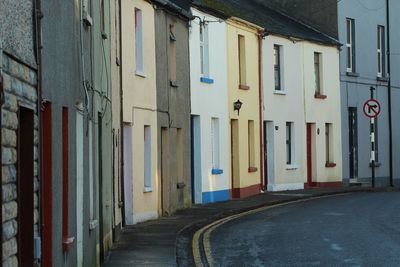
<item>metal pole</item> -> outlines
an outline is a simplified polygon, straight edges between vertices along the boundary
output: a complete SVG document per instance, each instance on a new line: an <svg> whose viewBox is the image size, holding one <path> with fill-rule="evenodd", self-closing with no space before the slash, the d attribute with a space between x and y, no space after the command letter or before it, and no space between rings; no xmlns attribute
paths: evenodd
<svg viewBox="0 0 400 267"><path fill-rule="evenodd" d="M372 188L376 187L375 186L375 118L371 118L370 120L371 146L371 170ZM371 100L372 99L374 99L374 92L375 88L374 87L370 87Z"/></svg>

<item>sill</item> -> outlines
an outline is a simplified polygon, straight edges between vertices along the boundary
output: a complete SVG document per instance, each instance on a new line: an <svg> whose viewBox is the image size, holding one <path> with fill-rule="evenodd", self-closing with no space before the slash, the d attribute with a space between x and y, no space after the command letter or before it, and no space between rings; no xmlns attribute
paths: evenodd
<svg viewBox="0 0 400 267"><path fill-rule="evenodd" d="M314 96L314 98L319 99L325 99L328 97L326 95L319 93L315 93Z"/></svg>
<svg viewBox="0 0 400 267"><path fill-rule="evenodd" d="M213 84L214 82L214 80L210 78L204 77L200 77L200 82L208 84Z"/></svg>
<svg viewBox="0 0 400 267"><path fill-rule="evenodd" d="M387 77L381 77L377 76L376 80L382 82L389 82L389 78Z"/></svg>
<svg viewBox="0 0 400 267"><path fill-rule="evenodd" d="M89 230L93 230L97 228L98 224L98 220L91 220L89 223Z"/></svg>
<svg viewBox="0 0 400 267"><path fill-rule="evenodd" d="M136 70L135 73L137 76L144 78L148 77L147 76L144 72Z"/></svg>
<svg viewBox="0 0 400 267"><path fill-rule="evenodd" d="M330 162L326 162L325 167L328 168L332 168L336 167L336 163Z"/></svg>
<svg viewBox="0 0 400 267"><path fill-rule="evenodd" d="M352 77L359 77L359 73L353 72L346 72L346 75Z"/></svg>
<svg viewBox="0 0 400 267"><path fill-rule="evenodd" d="M250 86L242 84L239 84L239 89L244 90L249 90L250 88Z"/></svg>
<svg viewBox="0 0 400 267"><path fill-rule="evenodd" d="M184 189L182 188L186 187L186 184L184 182L181 182L177 183L177 189Z"/></svg>
<svg viewBox="0 0 400 267"><path fill-rule="evenodd" d="M153 192L153 188L151 187L144 187L143 192L144 193L149 193Z"/></svg>
<svg viewBox="0 0 400 267"><path fill-rule="evenodd" d="M374 166L375 164L375 167L380 167L382 164L379 162L375 162ZM369 165L369 167L372 167L372 162L370 162Z"/></svg>
<svg viewBox="0 0 400 267"><path fill-rule="evenodd" d="M284 90L274 90L274 94L279 95L285 95L288 93Z"/></svg>
<svg viewBox="0 0 400 267"><path fill-rule="evenodd" d="M248 167L248 172L251 173L257 172L258 168L256 167Z"/></svg>
<svg viewBox="0 0 400 267"><path fill-rule="evenodd" d="M176 88L178 87L178 85L177 81L174 81L170 80L170 86Z"/></svg>
<svg viewBox="0 0 400 267"><path fill-rule="evenodd" d="M296 164L289 164L291 165L286 165L286 170L296 170L300 167Z"/></svg>
<svg viewBox="0 0 400 267"><path fill-rule="evenodd" d="M212 175L219 175L223 174L223 170L221 169L216 168L215 170L214 167L211 171Z"/></svg>
<svg viewBox="0 0 400 267"><path fill-rule="evenodd" d="M65 252L69 251L72 247L75 241L75 237L63 237L62 245L63 249L64 253Z"/></svg>

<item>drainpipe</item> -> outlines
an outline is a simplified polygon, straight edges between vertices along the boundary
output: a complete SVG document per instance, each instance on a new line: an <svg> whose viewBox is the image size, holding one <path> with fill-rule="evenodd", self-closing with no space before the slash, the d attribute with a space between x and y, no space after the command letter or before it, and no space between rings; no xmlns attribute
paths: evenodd
<svg viewBox="0 0 400 267"><path fill-rule="evenodd" d="M39 157L38 161L39 167L38 172L38 177L41 177L42 170L43 166L42 157L42 150L41 145L43 141L42 132L41 133L42 118L41 114L42 108L42 52L42 30L41 19L43 18L43 14L41 8L41 0L33 0L34 10L34 26L35 50L37 65L37 114L39 122L38 128L39 130L39 138L38 151ZM45 189L43 187L43 182L39 187L39 197L40 201L39 210L39 226L40 238L42 238L43 231L42 226L42 211L43 203L42 194ZM35 255L36 261L41 260L42 255ZM43 242L41 242L41 247L43 250Z"/></svg>
<svg viewBox="0 0 400 267"><path fill-rule="evenodd" d="M263 128L263 119L262 112L263 102L262 93L263 89L262 76L263 72L262 71L262 46L263 38L264 38L266 34L265 30L259 30L257 35L258 37L258 64L259 86L259 123L260 145L260 188L261 190L265 190L266 185L264 179L263 171L264 167L264 160L263 153L264 155Z"/></svg>
<svg viewBox="0 0 400 267"><path fill-rule="evenodd" d="M388 107L389 129L389 167L390 175L389 173L390 181L390 186L392 187L394 186L393 179L393 152L392 145L393 147L392 132L392 101L391 74L391 62L390 41L390 21L389 0L386 0L386 4L387 34L387 55L388 67L387 65L388 71Z"/></svg>
<svg viewBox="0 0 400 267"><path fill-rule="evenodd" d="M120 161L121 170L120 174L121 192L121 201L118 206L121 208L122 226L126 226L125 215L125 203L124 172L124 136L123 113L123 77L122 66L123 68L122 61L122 5L121 0L118 0L119 14L119 62L120 64L119 68L120 84L120 115L120 146L121 150Z"/></svg>

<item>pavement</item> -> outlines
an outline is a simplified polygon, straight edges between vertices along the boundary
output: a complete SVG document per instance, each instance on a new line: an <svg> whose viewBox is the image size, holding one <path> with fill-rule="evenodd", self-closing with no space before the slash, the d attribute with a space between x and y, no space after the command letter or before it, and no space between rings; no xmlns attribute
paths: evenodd
<svg viewBox="0 0 400 267"><path fill-rule="evenodd" d="M246 198L214 203L203 205L195 205L191 208L181 210L169 217L163 217L159 219L125 227L122 231L121 237L113 246L102 266L107 267L148 266L193 266L195 265L192 253L192 238L196 231L213 222L223 218L255 209L287 202L316 197L354 192L391 191L396 190L391 188L385 188L375 189L364 187L341 187L337 188L312 188L301 190L274 192L267 192Z"/></svg>

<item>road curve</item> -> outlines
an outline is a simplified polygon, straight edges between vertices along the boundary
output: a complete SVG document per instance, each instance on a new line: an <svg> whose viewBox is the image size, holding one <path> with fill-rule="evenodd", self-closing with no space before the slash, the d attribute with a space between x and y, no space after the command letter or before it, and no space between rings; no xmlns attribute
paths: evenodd
<svg viewBox="0 0 400 267"><path fill-rule="evenodd" d="M206 243L209 243L208 254L212 265L217 266L400 266L400 192L390 193L359 193L318 199L285 205L237 218L216 226L206 234Z"/></svg>

